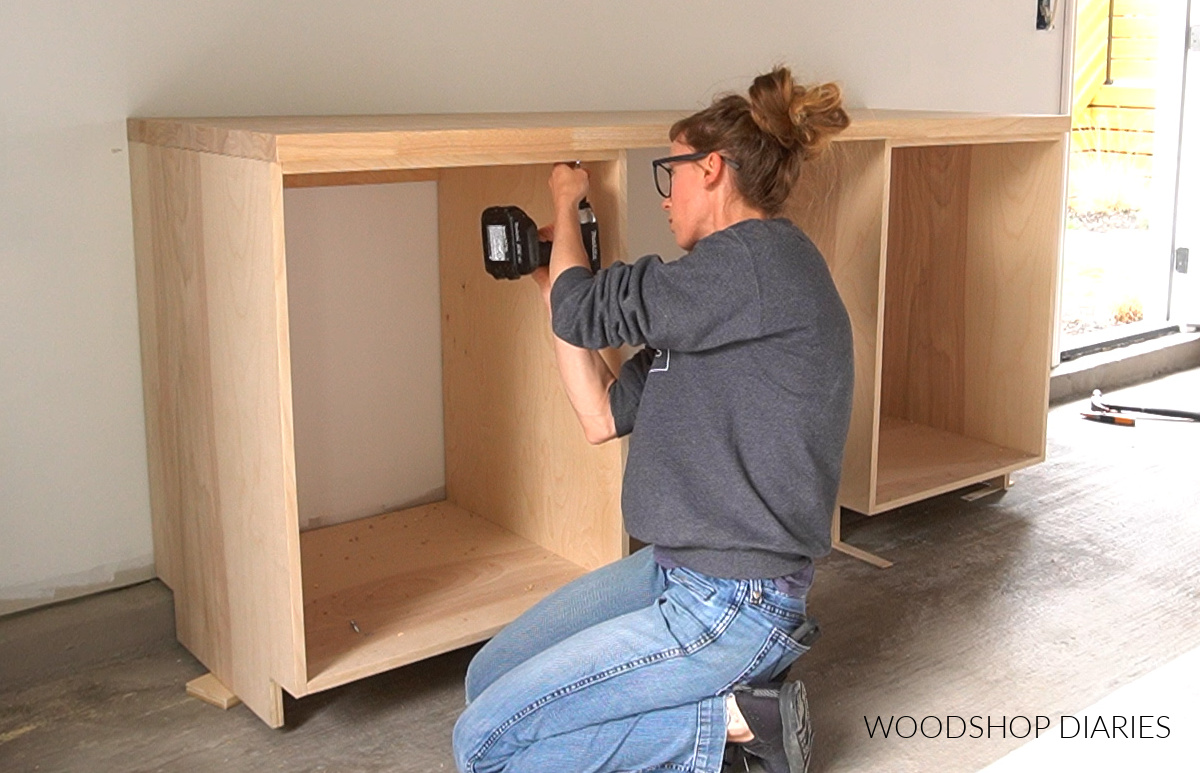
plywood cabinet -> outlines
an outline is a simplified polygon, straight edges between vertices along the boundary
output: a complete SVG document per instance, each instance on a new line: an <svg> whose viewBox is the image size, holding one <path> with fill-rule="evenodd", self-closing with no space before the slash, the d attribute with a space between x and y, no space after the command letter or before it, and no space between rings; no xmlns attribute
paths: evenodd
<svg viewBox="0 0 1200 773"><path fill-rule="evenodd" d="M846 138L809 168L787 214L810 233L826 257L851 315L855 335L856 389L839 502L850 509L871 515L1005 474L1043 460L1054 310L1063 208L1064 118L1013 118L1009 127L988 134L968 127L973 118L948 117L874 139Z"/></svg>
<svg viewBox="0 0 1200 773"><path fill-rule="evenodd" d="M541 223L549 219L548 164L582 158L592 171L592 202L602 226L605 262L627 258L625 150L665 146L672 113L590 114L130 120L131 175L156 567L175 594L178 638L266 723L283 725L282 689L298 697L487 638L554 588L627 552L619 505L622 445L588 446L560 387L542 303L531 283L495 281L481 269L478 217L485 205L517 203ZM826 256L854 321L857 385L841 502L871 514L1035 463L1042 458L1067 119L861 111L827 157L808 168L787 213L812 235ZM298 518L290 323L304 308L289 309L283 188L410 181L437 182L441 329L419 331L441 339L446 501L303 532Z"/></svg>

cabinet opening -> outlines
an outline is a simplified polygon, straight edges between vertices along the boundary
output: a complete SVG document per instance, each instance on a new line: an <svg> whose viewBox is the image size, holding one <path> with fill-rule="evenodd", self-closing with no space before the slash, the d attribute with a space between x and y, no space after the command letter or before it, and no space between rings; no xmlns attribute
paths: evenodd
<svg viewBox="0 0 1200 773"><path fill-rule="evenodd" d="M588 447L559 385L545 309L533 283L496 281L483 270L478 215L490 203L517 203L542 223L547 167L492 167L439 171L434 181L330 186L287 185L285 215L294 438L308 693L321 690L488 638L542 597L591 568L620 556L623 545L618 514L620 449ZM602 191L592 202L599 209L615 209L616 194Z"/></svg>
<svg viewBox="0 0 1200 773"><path fill-rule="evenodd" d="M1055 152L1055 142L910 147L893 149L886 258L876 510L883 510L989 478L1041 461L1044 444L1048 358L1055 277L1060 170L1046 154Z"/></svg>

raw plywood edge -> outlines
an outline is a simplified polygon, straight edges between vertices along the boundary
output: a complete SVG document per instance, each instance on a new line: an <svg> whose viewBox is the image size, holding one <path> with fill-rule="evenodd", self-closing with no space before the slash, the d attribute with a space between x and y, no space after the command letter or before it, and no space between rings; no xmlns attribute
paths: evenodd
<svg viewBox="0 0 1200 773"><path fill-rule="evenodd" d="M942 136L900 137L893 141L893 147L959 146L964 145L1006 145L1045 142L1061 139L1061 133L1040 133L1016 136L983 134L977 135L965 134L946 137Z"/></svg>
<svg viewBox="0 0 1200 773"><path fill-rule="evenodd" d="M565 112L351 115L170 118L148 119L201 125L230 130L255 132L283 137L288 136L395 134L414 134L457 131L507 131L536 129L597 130L606 132L667 126L687 114L672 111L575 111Z"/></svg>
<svg viewBox="0 0 1200 773"><path fill-rule="evenodd" d="M277 131L279 158L287 175L378 169L407 169L541 163L565 160L612 161L620 149L664 145L669 125L683 114L655 112L625 112L621 113L556 113L334 117L327 119L278 119L266 125Z"/></svg>
<svg viewBox="0 0 1200 773"><path fill-rule="evenodd" d="M278 139L280 159L285 175L363 171L381 169L415 169L543 163L566 160L599 161L615 159L619 145L615 138L588 144L577 142L571 128L537 128L533 129L487 129L417 132L384 132L296 135L281 135Z"/></svg>
<svg viewBox="0 0 1200 773"><path fill-rule="evenodd" d="M233 129L180 119L158 119L128 118L127 123L127 137L130 142L138 142L150 145L265 161L275 161L277 156L276 138L272 135L243 129Z"/></svg>
<svg viewBox="0 0 1200 773"><path fill-rule="evenodd" d="M670 111L633 111L625 112L232 118L129 118L129 141L282 163L284 174L546 162L564 159L601 160L616 150L663 146L672 123L686 113ZM994 115L928 111L850 110L851 125L837 140L891 139L895 144L964 144L1046 138L1069 130L1069 116L1043 115Z"/></svg>
<svg viewBox="0 0 1200 773"><path fill-rule="evenodd" d="M548 162L565 159L608 160L614 150L664 146L671 124L684 113L634 113L588 114L545 114L514 115L505 123L497 123L494 116L477 116L479 126L399 126L393 130L340 128L336 131L278 134L279 158L287 174L381 168L447 167ZM907 111L850 111L851 126L835 139L841 141L891 139L894 145L957 144L1043 140L1068 130L1069 116L1013 116ZM578 121L577 126L565 123L567 118Z"/></svg>
<svg viewBox="0 0 1200 773"><path fill-rule="evenodd" d="M852 125L838 137L843 140L866 139L889 139L896 146L927 144L967 144L1020 141L1026 139L1042 139L1067 132L1070 128L1070 115L996 115L942 111L920 111L854 109L848 110Z"/></svg>
<svg viewBox="0 0 1200 773"><path fill-rule="evenodd" d="M286 174L283 178L284 188L303 188L423 182L437 181L439 172L435 169L395 169L393 170L377 170L342 172Z"/></svg>

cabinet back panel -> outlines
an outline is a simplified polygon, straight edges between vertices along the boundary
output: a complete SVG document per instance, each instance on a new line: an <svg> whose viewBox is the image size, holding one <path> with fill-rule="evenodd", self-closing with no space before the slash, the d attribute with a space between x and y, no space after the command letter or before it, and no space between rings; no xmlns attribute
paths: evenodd
<svg viewBox="0 0 1200 773"><path fill-rule="evenodd" d="M881 398L883 415L903 419L958 434L964 431L964 364L966 344L965 295L968 211L971 151L969 146L933 146L893 149L887 249Z"/></svg>

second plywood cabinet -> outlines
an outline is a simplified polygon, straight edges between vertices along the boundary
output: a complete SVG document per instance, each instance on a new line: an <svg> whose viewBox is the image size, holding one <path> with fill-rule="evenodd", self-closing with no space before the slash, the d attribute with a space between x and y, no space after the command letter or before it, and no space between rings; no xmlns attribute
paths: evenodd
<svg viewBox="0 0 1200 773"><path fill-rule="evenodd" d="M1058 247L1062 213L1062 138L1027 136L996 142L975 137L949 138L912 136L883 141L843 142L809 171L808 186L795 199L788 214L808 230L829 261L855 327L856 400L840 498L840 504L869 515L1012 472L1043 460Z"/></svg>
<svg viewBox="0 0 1200 773"><path fill-rule="evenodd" d="M636 113L280 119L132 119L129 123L139 302L156 559L159 575L175 594L178 638L266 723L283 725L282 690L299 697L486 638L557 586L626 552L619 510L622 446L587 446L559 384L544 309L531 283L496 282L481 267L478 218L485 205L512 202L543 223L550 214L545 182L551 161L584 158L593 173L590 199L602 224L606 263L626 256L626 150L664 146L673 113ZM830 153L807 169L787 213L811 234L829 261L854 325L857 384L840 504L870 514L1025 467L1042 459L1067 119L858 111ZM441 336L445 501L301 532L298 510L291 335L293 316L308 311L290 307L283 187L436 180L441 322L423 335Z"/></svg>

